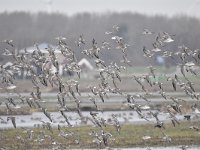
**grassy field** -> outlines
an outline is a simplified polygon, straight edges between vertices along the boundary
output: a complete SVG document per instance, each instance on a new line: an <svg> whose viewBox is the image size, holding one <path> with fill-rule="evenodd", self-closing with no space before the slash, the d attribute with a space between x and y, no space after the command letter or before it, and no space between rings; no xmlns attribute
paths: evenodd
<svg viewBox="0 0 200 150"><path fill-rule="evenodd" d="M83 126L81 127L62 127L60 131L56 128L53 128L51 132L48 130L43 128L25 129L20 128L14 129L10 129L0 130L0 148L17 149L50 149L54 148L58 146L66 149L73 148L102 148L107 147L102 143L100 147L94 142L94 138L89 134L92 131L96 132L100 134L101 129L96 127L90 126ZM191 122L183 122L175 127L170 123L165 125L165 129L155 128L153 124L128 124L122 125L120 133L119 134L113 126L103 127L103 130L112 134L112 137L108 141L108 146L111 147L120 147L118 148L127 147L134 147L139 146L143 147L147 145L150 146L158 146L195 145L200 145L200 131L190 129L189 126L195 126L200 128L200 122ZM130 75L128 76L123 76L121 82L117 81L120 89L124 92L141 92L141 86L136 83L131 77L132 74L138 75L145 74L145 72L148 72L148 69L135 68L122 73ZM18 87L20 87L18 92L25 92L29 93L35 90L32 86L31 81L25 80L17 80L16 82ZM80 88L81 92L86 92L90 91L87 85L98 85L99 80L95 79L80 79ZM163 83L164 87L164 91L169 92L174 92L171 82L167 81L165 76L159 76L158 80ZM196 92L200 91L200 81L198 77L188 76L189 80L195 83L194 87L195 87ZM57 87L52 88L51 86L46 87L42 86L41 89L42 92L56 92L58 91ZM143 83L149 92L157 92L160 88L157 86L150 87L147 83ZM49 111L59 111L55 103L53 103L46 106ZM117 110L121 109L121 104L114 104L116 105L111 104L112 108ZM151 107L159 108L161 109L165 107L167 102L163 104L156 106L152 105ZM23 111L30 113L36 111L39 109L27 109L26 111L24 106ZM185 108L191 109L191 103L186 102L184 109ZM107 105L99 105L105 109L110 109L111 107ZM142 138L149 135L150 139L146 140ZM184 91L179 87L177 87L177 91ZM178 96L186 98L184 93ZM7 111L5 107L5 110L1 109L2 113ZM64 82L68 80L68 78L64 78ZM180 77L181 81L185 79ZM127 99L122 96L125 100ZM19 111L17 109L17 114Z"/></svg>
<svg viewBox="0 0 200 150"><path fill-rule="evenodd" d="M117 80L116 79L116 83L123 93L124 92L143 92L143 91L140 85L133 79L132 75L141 76L136 73L133 73L133 74L126 76L127 75L121 77L122 79L121 83ZM98 86L96 85L100 84L100 80L98 80L98 78L91 79L87 79L83 78L83 79L78 80L80 85L80 91L83 92L91 92L89 88L89 86ZM16 80L16 86L21 88L17 88L16 91L20 93L23 92L27 93L25 92L31 93L29 92L35 91L35 87L34 89L33 86L30 80ZM156 79L151 78L153 82L158 82L158 81L163 83L164 90L167 92L174 92L172 85L173 84L169 81L167 81L167 77L163 74L159 74L161 75L156 76ZM200 81L200 80L199 76L187 76L187 78L195 85L193 85L196 91L200 91L200 85L199 87ZM57 92L58 90L58 88L56 86L52 88L50 85L47 87L41 85L41 91L44 92ZM143 83L146 89L151 92L159 90L159 88L156 84L152 87L150 87L144 80L144 83ZM177 91L175 92L183 92L183 91L177 84ZM185 77L180 76L179 79L184 82L186 82L187 81L183 78ZM70 80L67 78L63 78L63 82L64 81ZM8 91L2 90L0 91L3 93L7 92ZM112 84L111 80L109 84L112 85Z"/></svg>
<svg viewBox="0 0 200 150"><path fill-rule="evenodd" d="M116 81L117 86L118 85L122 92L141 92L142 90L140 85L133 79L133 75L138 76L146 75L150 73L149 68L145 67L137 66L139 67L127 67L127 69L126 70L122 70L121 75L120 73L122 81L120 83L117 79ZM155 82L159 81L163 83L164 90L167 92L174 92L171 81L167 81L167 77L169 76L174 77L175 72L178 76L181 81L186 82L186 80L180 72L177 74L175 66L167 69L166 68L157 66L155 72L156 76L155 80L152 76L151 81ZM80 91L83 92L90 92L90 89L87 87L90 85L99 86L97 85L101 82L98 79L99 75L99 71L92 71L94 72L89 72L87 77L82 76L79 80L76 76L66 76L62 77L62 78L64 82L70 79L74 79L78 81L79 81L80 87ZM17 79L15 82L16 86L21 88L17 88L16 91L20 93L21 92L29 92L36 91L31 82L31 80L27 80ZM187 72L185 72L187 79L196 84L193 85L196 91L200 91L200 80L199 76L196 76L191 74ZM57 92L58 88L55 86L52 88L50 85L46 87L41 84L41 91L44 92ZM156 86L150 87L144 80L144 85L147 89L149 91L155 91L160 89ZM183 89L182 91L178 85L177 87L177 92L183 91ZM2 93L9 92L2 89L1 90ZM108 84L112 85L112 81L108 81L111 82Z"/></svg>
<svg viewBox="0 0 200 150"><path fill-rule="evenodd" d="M108 141L108 147L134 147L139 146L143 147L147 145L150 146L160 146L193 145L198 145L200 142L200 132L189 128L191 125L195 126L200 127L200 122L183 122L179 125L173 128L172 124L165 124L165 129L155 128L153 124L136 125L132 125L128 124L122 126L120 133L118 133L114 127L110 126L104 127L104 131L111 133L112 137ZM89 134L91 131L100 132L100 128L89 126L83 127L75 127L71 128L69 127L60 129L69 135L65 137L65 138L59 135L58 129L53 129L52 132L46 129L38 128L32 129L33 133L32 139L27 134L24 129L18 129L0 130L0 147L4 148L13 149L36 149L47 148L52 149L55 145L59 145L59 146L67 149L72 148L97 148L96 144L93 142L93 138ZM143 136L150 136L151 138L147 140L142 139ZM103 143L101 148L106 147ZM171 140L166 141L166 137ZM163 132L166 134L164 136ZM72 133L71 135L68 133Z"/></svg>

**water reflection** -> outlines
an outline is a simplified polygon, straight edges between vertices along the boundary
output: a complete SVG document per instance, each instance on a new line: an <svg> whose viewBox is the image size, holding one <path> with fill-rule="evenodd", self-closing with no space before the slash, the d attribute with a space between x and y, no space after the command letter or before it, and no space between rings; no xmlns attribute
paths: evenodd
<svg viewBox="0 0 200 150"><path fill-rule="evenodd" d="M134 124L143 123L147 123L147 121L139 117L137 113L133 111L109 111L105 112L100 112L98 113L98 117L102 117L106 120L108 124L112 114L115 114L120 123L136 123ZM36 127L41 125L43 123L40 121L49 122L49 119L41 112L35 112L30 115L18 115L14 117L16 117L16 121L17 127ZM86 121L86 124L83 124L80 119L79 115L75 112L65 112L65 113L69 119L70 123L74 126L87 125L92 125L92 122L88 121ZM50 112L51 116L53 119L53 121L52 126L56 126L59 124L62 126L67 126L67 124L61 114L62 113L56 112ZM7 122L7 117L9 116L1 116L2 119L0 123L0 128L12 128L13 126L11 122ZM170 121L170 119L168 113L159 113L158 118L162 121ZM151 114L148 114L148 111L143 111L144 115L147 117L150 122L148 123L154 123L155 121L156 120L149 115ZM90 112L82 112L83 116L87 117L91 117L90 114ZM181 115L178 115L176 116L179 120L183 120L185 118Z"/></svg>

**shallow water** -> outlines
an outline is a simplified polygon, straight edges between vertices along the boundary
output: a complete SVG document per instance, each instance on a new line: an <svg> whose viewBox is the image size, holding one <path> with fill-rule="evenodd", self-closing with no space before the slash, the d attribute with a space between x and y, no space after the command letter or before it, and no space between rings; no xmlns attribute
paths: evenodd
<svg viewBox="0 0 200 150"><path fill-rule="evenodd" d="M147 121L139 117L137 113L134 111L107 111L105 112L99 112L98 115L99 118L104 118L107 122L109 125L109 118L112 118L112 114L115 114L120 123L131 123L135 124L142 123L155 123L155 119L150 116L147 111L143 111L143 114L147 117L149 121ZM13 117L16 117L16 123L17 127L36 127L42 125L42 121L46 122L50 122L48 118L41 112L35 112L30 115L17 115ZM88 121L86 124L82 124L82 123L79 116L76 112L65 112L66 116L68 117L71 124L71 125L75 126L86 125L92 125L92 122ZM52 112L50 113L53 120L52 126L57 126L58 124L62 126L66 126L68 125L65 121L65 120L61 114L62 113L56 112ZM7 123L7 117L9 116L0 116L4 121L1 121L0 124L0 128L12 128L13 126L10 120ZM170 121L169 114L165 113L159 113L158 118L162 121ZM82 112L82 115L86 117L91 117L90 112ZM176 116L179 120L183 120L184 118L182 115L178 115Z"/></svg>

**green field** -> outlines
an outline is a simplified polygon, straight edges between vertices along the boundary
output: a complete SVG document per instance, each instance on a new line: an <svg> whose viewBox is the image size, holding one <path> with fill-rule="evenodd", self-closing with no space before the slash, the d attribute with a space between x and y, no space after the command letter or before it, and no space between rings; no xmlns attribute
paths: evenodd
<svg viewBox="0 0 200 150"><path fill-rule="evenodd" d="M113 126L108 126L103 128L105 132L108 132L112 134L112 136L108 141L108 147L133 147L140 146L144 147L145 145L152 146L162 146L193 145L198 145L200 140L200 135L199 131L193 130L188 127L195 126L200 127L200 122L181 122L181 124L174 127L170 124L165 124L165 129L155 128L153 124L135 125L130 124L122 125L121 130L119 134ZM51 133L48 129L39 128L29 129L33 131L32 138L30 138L24 129L16 129L0 130L0 143L1 147L11 149L36 149L47 148L52 149L56 145L67 149L70 148L97 148L97 145L93 141L93 137L88 134L92 132L90 131L100 132L100 128L89 126L82 127L75 127L71 128L69 127L61 128L61 130L69 134L65 138L59 135L59 131L57 129L53 129ZM151 138L147 140L142 139L145 136L150 136ZM103 143L101 147L102 148L106 146Z"/></svg>

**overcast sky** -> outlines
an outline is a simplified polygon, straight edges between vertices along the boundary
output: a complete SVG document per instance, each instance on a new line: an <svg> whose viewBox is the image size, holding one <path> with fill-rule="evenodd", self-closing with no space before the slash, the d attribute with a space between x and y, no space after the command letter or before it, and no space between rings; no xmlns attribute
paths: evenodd
<svg viewBox="0 0 200 150"><path fill-rule="evenodd" d="M195 16L200 18L200 0L0 0L0 12L4 12L5 11L9 12L18 11L29 11L33 13L40 11L59 12L64 13L68 15L71 15L82 12L92 12L105 13L109 11L112 12L128 12L126 11L135 12L151 15L158 14L162 14L170 16L184 14L186 14L190 16Z"/></svg>

